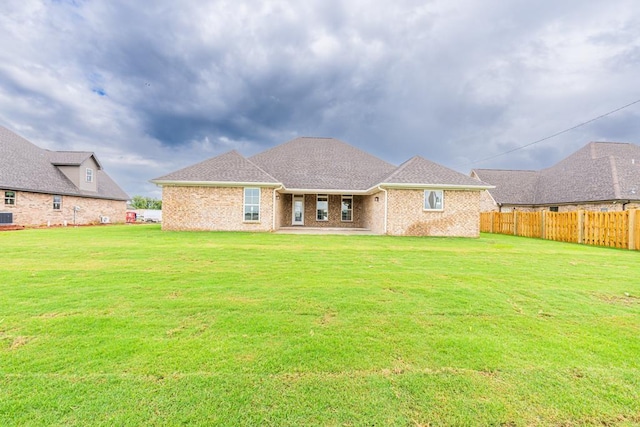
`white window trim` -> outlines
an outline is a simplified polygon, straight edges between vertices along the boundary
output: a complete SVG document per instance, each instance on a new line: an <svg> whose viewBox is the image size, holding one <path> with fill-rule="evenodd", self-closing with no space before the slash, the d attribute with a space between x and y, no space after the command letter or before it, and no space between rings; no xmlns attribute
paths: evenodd
<svg viewBox="0 0 640 427"><path fill-rule="evenodd" d="M444 190L438 189L435 189L431 190L424 190L423 197L423 211L430 212L440 212L444 211L445 205ZM427 199L427 193L431 193L432 192L440 192L442 196L441 207L442 208L438 208L432 209L426 207L427 205L426 201Z"/></svg>
<svg viewBox="0 0 640 427"><path fill-rule="evenodd" d="M243 205L242 216L243 222L248 223L259 223L261 218L261 188L257 187L243 187ZM256 206L256 204L252 204L248 205L246 198L247 194L247 190L258 190L258 201L257 205L258 209L258 219L256 220L251 219L249 220L246 219L246 210L247 206Z"/></svg>
<svg viewBox="0 0 640 427"><path fill-rule="evenodd" d="M340 214L341 222L353 222L353 209L354 199L353 195L343 195L341 198L341 205ZM344 212L342 207L344 199L348 199L351 200L351 209L347 210L350 212L350 219L347 220L343 219L343 212Z"/></svg>
<svg viewBox="0 0 640 427"><path fill-rule="evenodd" d="M316 201L316 221L321 222L328 222L329 220L329 195L327 194L317 194ZM318 216L318 205L321 197L326 199L327 207L326 211L327 215L326 214L327 218L325 219L319 219Z"/></svg>
<svg viewBox="0 0 640 427"><path fill-rule="evenodd" d="M61 211L62 209L62 205L63 199L61 195L53 195L52 200L52 207L54 211ZM55 207L56 203L56 197L58 197L60 201L59 202L59 207L57 208Z"/></svg>
<svg viewBox="0 0 640 427"><path fill-rule="evenodd" d="M4 204L7 206L15 206L16 204L16 196L17 196L15 191L5 191L4 194ZM8 197L7 194L8 193L13 193L13 195L12 197ZM12 203L7 203L7 200L12 200Z"/></svg>
<svg viewBox="0 0 640 427"><path fill-rule="evenodd" d="M86 168L85 177L86 182L88 183L92 183L94 179L94 172L92 168Z"/></svg>

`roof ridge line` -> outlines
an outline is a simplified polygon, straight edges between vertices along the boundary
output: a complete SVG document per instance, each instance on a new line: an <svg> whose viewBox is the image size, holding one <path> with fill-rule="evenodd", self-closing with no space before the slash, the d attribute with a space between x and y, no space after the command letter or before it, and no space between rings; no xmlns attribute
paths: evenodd
<svg viewBox="0 0 640 427"><path fill-rule="evenodd" d="M622 198L621 197L620 186L617 168L616 161L616 157L610 154L609 158L611 169L611 173L613 181L614 193L615 197L618 199Z"/></svg>
<svg viewBox="0 0 640 427"><path fill-rule="evenodd" d="M276 182L277 182L281 185L284 186L282 182L266 171L258 165L252 161L248 158L243 156L242 154L238 153L244 159L252 165L271 178Z"/></svg>
<svg viewBox="0 0 640 427"><path fill-rule="evenodd" d="M407 160L401 164L385 178L380 182L383 183L390 180L394 175L396 175L406 168L407 166L419 156L416 155Z"/></svg>

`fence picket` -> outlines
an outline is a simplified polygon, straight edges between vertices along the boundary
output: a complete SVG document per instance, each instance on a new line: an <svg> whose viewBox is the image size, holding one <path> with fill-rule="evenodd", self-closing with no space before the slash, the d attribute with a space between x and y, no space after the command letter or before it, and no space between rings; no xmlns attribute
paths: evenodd
<svg viewBox="0 0 640 427"><path fill-rule="evenodd" d="M586 211L559 212L517 212L517 230L515 226L516 217L514 212L484 212L480 214L480 231L515 235L526 237L544 238L550 240L565 242L581 243L589 245L604 246L618 248L630 248L640 251L640 210L633 211L601 212Z"/></svg>

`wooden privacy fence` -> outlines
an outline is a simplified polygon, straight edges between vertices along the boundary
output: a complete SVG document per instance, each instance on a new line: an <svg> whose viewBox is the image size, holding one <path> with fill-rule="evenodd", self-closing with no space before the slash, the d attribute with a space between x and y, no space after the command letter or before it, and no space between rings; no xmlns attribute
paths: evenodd
<svg viewBox="0 0 640 427"><path fill-rule="evenodd" d="M578 211L557 213L544 211L534 212L487 212L481 213L480 222L480 231L484 232L515 235L525 237L533 237L565 242L581 243L591 245L640 250L640 215L639 210L633 210L614 212L595 212L580 210Z"/></svg>

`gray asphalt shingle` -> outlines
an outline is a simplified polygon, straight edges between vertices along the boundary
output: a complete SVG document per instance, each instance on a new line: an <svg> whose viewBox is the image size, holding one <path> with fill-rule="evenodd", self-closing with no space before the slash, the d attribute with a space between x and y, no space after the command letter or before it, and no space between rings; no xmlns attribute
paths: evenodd
<svg viewBox="0 0 640 427"><path fill-rule="evenodd" d="M246 159L237 152L232 151L152 180L161 185L170 182L215 182L248 183L255 182L281 184L289 190L364 192L382 183L393 184L408 184L465 186L472 188L482 187L487 185L465 175L417 156L398 167L361 150L334 138L307 137L299 137Z"/></svg>
<svg viewBox="0 0 640 427"><path fill-rule="evenodd" d="M251 160L273 176L279 178L286 188L293 189L365 191L380 182L382 178L394 170L395 166L357 148L333 138L300 137L253 156Z"/></svg>
<svg viewBox="0 0 640 427"><path fill-rule="evenodd" d="M391 184L423 184L450 186L458 186L471 187L486 186L485 182L480 182L468 176L418 156L416 156L401 165L390 175L381 181L384 183Z"/></svg>
<svg viewBox="0 0 640 427"><path fill-rule="evenodd" d="M224 154L211 158L163 176L152 180L153 182L172 181L195 182L218 182L241 183L270 183L279 184L278 180L271 176L254 163L240 155L237 151L233 150Z"/></svg>
<svg viewBox="0 0 640 427"><path fill-rule="evenodd" d="M96 178L97 192L83 191L76 187L52 162L61 162L60 165L78 165L77 160L81 158L85 160L92 155L99 166L99 162L93 153L83 152L56 152L42 149L4 127L0 126L0 189L25 191L61 195L69 195L116 200L129 200L128 196L102 169L96 170Z"/></svg>
<svg viewBox="0 0 640 427"><path fill-rule="evenodd" d="M475 173L482 180L497 187L489 192L497 203L520 205L542 205L622 200L640 200L640 146L628 143L602 142L592 142L551 167L538 171L531 171L476 169Z"/></svg>

